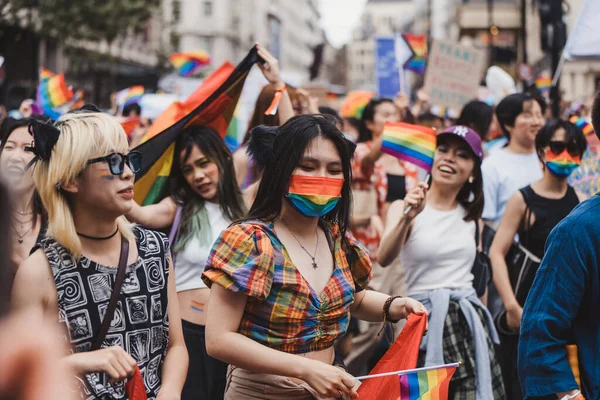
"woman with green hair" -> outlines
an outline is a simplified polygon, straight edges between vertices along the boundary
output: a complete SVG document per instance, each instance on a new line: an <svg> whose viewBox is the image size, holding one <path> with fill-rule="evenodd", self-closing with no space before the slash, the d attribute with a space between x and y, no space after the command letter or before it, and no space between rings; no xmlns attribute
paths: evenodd
<svg viewBox="0 0 600 400"><path fill-rule="evenodd" d="M210 291L201 278L211 247L222 231L234 221L242 218L246 210L235 177L235 172L231 154L221 137L212 129L205 127L191 127L182 132L175 145L175 157L170 177L171 195L158 204L142 207L136 204L127 217L150 229L164 229L170 226L176 284L184 335L190 361L186 382L182 394L182 399L210 399L223 398L227 365L211 357L206 353L205 338L205 311Z"/></svg>

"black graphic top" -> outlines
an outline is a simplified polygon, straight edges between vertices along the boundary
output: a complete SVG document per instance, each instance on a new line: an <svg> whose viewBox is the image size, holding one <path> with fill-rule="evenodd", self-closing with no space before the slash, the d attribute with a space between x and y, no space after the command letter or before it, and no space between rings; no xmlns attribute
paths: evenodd
<svg viewBox="0 0 600 400"><path fill-rule="evenodd" d="M161 384L161 368L168 347L169 333L167 310L168 299L167 294L169 267L169 245L167 237L161 233L135 227L134 231L139 255L137 262L128 266L115 313L102 348L118 345L133 357L139 365L149 399L155 399ZM104 266L82 256L77 263L69 252L52 238L47 238L39 242L48 259L56 285L58 298L59 322L65 324L73 351L77 353L90 350L96 334L99 330L108 305L118 268ZM91 373L83 379L82 399L126 399L123 382L110 384L105 373Z"/></svg>

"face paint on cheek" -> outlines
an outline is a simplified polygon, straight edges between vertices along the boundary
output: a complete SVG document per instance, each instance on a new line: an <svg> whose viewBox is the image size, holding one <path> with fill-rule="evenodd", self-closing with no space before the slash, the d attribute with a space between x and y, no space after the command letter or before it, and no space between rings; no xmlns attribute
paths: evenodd
<svg viewBox="0 0 600 400"><path fill-rule="evenodd" d="M107 180L111 181L114 180L115 176L115 175L112 174L108 168L101 168L98 170L101 178Z"/></svg>

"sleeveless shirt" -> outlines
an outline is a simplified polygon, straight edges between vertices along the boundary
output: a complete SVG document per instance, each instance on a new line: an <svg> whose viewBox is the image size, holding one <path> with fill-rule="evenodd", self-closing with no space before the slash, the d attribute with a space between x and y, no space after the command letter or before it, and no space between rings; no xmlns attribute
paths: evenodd
<svg viewBox="0 0 600 400"><path fill-rule="evenodd" d="M540 196L530 186L520 189L527 207L535 217L534 223L526 231L523 225L526 225L527 211L522 219L526 222L520 226L518 230L518 234L522 245L539 258L543 258L545 245L547 239L554 227L572 211L579 203L579 199L573 187L568 186L565 195L560 199L552 199Z"/></svg>
<svg viewBox="0 0 600 400"><path fill-rule="evenodd" d="M149 400L155 398L161 385L161 368L168 348L169 332L167 308L168 304L167 286L169 271L169 245L167 237L161 233L135 227L133 231L137 242L138 258L136 262L126 267L126 273L113 319L101 348L120 346L138 362ZM39 245L47 257L55 283L58 298L59 322L65 326L73 353L89 351L103 321L117 274L118 268L101 265L83 256L77 262L69 252L52 238L44 238ZM124 382L109 383L106 373L92 373L86 375L81 381L83 399L127 399L124 389Z"/></svg>

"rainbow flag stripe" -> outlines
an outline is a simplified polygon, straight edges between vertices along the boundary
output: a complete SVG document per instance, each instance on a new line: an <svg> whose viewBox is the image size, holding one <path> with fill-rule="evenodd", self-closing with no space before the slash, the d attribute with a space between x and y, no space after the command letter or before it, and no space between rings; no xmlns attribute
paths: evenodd
<svg viewBox="0 0 600 400"><path fill-rule="evenodd" d="M185 77L189 77L193 75L199 68L210 64L210 57L208 53L204 51L193 51L195 52L175 53L170 56L170 60L172 64L178 72L179 75Z"/></svg>
<svg viewBox="0 0 600 400"><path fill-rule="evenodd" d="M40 67L39 72L39 81L42 82L43 82L49 79L54 76L54 73L51 71L43 67Z"/></svg>
<svg viewBox="0 0 600 400"><path fill-rule="evenodd" d="M552 79L550 76L546 75L541 75L535 80L535 84L536 88L541 92L539 93L545 94L549 93L552 87Z"/></svg>
<svg viewBox="0 0 600 400"><path fill-rule="evenodd" d="M373 92L359 90L357 91L350 91L341 106L341 113L343 118L348 118L352 117L357 119L361 119L364 108L375 94Z"/></svg>
<svg viewBox="0 0 600 400"><path fill-rule="evenodd" d="M436 134L435 130L430 128L403 123L386 123L383 134L382 152L389 154L397 158L411 163L424 169L429 172L433 163L433 159L436 148Z"/></svg>
<svg viewBox="0 0 600 400"><path fill-rule="evenodd" d="M426 67L426 62L428 54L427 38L426 35L404 34L402 36L409 45L413 51L414 55L408 62L404 67L409 70L410 70L419 74L424 74Z"/></svg>
<svg viewBox="0 0 600 400"><path fill-rule="evenodd" d="M594 133L594 129L592 125L586 119L582 117L572 116L569 121L581 129L585 135L588 135Z"/></svg>
<svg viewBox="0 0 600 400"><path fill-rule="evenodd" d="M445 367L445 368L416 372L399 376L400 382L400 395L398 400L448 400L448 387L451 379L457 367Z"/></svg>
<svg viewBox="0 0 600 400"><path fill-rule="evenodd" d="M141 98L144 94L145 90L143 86L139 85L135 86L132 86L125 90L128 90L126 97L125 95L124 107L126 107L132 104L136 104L140 102Z"/></svg>

